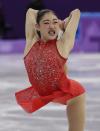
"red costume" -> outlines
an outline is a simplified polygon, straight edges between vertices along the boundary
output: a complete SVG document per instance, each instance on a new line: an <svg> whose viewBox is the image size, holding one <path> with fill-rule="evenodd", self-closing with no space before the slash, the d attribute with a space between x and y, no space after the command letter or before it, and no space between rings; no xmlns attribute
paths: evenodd
<svg viewBox="0 0 100 131"><path fill-rule="evenodd" d="M80 95L85 92L85 90L81 84L76 81L72 80L68 78L67 77L64 71L64 65L67 61L67 59L63 58L59 53L57 49L56 40L49 40L49 41L45 43L41 40L39 40L34 44L28 53L24 58L24 61L26 69L28 74L29 80L32 86L20 91L16 92L15 94L17 102L28 112L31 113L37 110L50 102L57 102L66 105L68 100L77 96Z"/></svg>

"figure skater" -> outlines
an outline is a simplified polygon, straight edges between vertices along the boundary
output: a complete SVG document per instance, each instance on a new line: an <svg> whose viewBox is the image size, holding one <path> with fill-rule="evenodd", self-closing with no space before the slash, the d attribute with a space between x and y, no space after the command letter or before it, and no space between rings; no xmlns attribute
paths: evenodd
<svg viewBox="0 0 100 131"><path fill-rule="evenodd" d="M34 112L44 106L50 102L59 103L65 105L66 105L66 111L68 119L69 131L84 131L85 123L85 90L83 86L78 82L69 78L68 79L66 68L68 57L71 51L74 46L75 37L80 17L80 10L78 9L73 10L68 17L64 20L59 20L57 16L52 10L48 10L48 9L38 11L30 8L27 12L26 15L26 44L24 54L24 61L27 72L31 86L23 90L16 92L15 94L17 102L19 103L24 110L30 113Z"/></svg>

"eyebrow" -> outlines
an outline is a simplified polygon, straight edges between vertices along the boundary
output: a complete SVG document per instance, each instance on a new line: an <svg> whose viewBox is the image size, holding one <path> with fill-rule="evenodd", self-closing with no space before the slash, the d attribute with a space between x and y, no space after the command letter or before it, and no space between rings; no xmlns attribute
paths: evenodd
<svg viewBox="0 0 100 131"><path fill-rule="evenodd" d="M43 22L49 22L51 20L46 19L48 20L43 20ZM53 19L53 21L57 20L59 19Z"/></svg>

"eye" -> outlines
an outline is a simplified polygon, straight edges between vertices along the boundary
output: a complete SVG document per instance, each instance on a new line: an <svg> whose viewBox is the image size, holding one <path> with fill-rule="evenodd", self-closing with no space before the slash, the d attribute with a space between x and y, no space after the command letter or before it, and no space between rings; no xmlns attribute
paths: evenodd
<svg viewBox="0 0 100 131"><path fill-rule="evenodd" d="M48 22L43 23L46 24L46 25L50 23Z"/></svg>
<svg viewBox="0 0 100 131"><path fill-rule="evenodd" d="M56 24L59 22L57 21L52 22L55 24Z"/></svg>

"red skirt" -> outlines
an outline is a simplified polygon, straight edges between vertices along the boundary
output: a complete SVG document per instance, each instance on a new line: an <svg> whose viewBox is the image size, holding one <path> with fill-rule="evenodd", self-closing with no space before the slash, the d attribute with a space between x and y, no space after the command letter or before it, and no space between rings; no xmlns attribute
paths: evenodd
<svg viewBox="0 0 100 131"><path fill-rule="evenodd" d="M25 89L19 91L15 93L15 95L17 102L26 112L30 113L34 112L39 109L41 108L50 102L60 103L61 104L66 105L68 100L72 99L73 98L80 95L85 92L85 90L83 86L78 82L74 80L69 79L68 78L66 82L66 77L63 77L62 81L60 83L60 90L55 91L51 94L46 96L40 96L36 91L33 85L32 86Z"/></svg>

